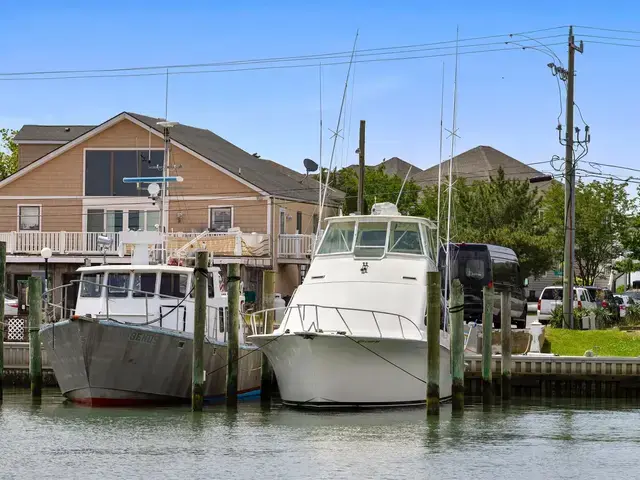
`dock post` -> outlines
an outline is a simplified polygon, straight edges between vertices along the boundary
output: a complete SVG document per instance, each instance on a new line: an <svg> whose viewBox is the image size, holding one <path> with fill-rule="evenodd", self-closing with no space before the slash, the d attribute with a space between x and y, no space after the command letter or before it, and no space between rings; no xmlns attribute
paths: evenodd
<svg viewBox="0 0 640 480"><path fill-rule="evenodd" d="M451 295L449 302L449 313L451 321L451 352L452 374L452 409L455 411L462 411L464 407L464 298L462 286L459 280L456 279L452 282Z"/></svg>
<svg viewBox="0 0 640 480"><path fill-rule="evenodd" d="M492 389L492 335L493 319L494 291L493 286L485 286L483 289L483 306L482 325L483 331L482 354L482 385L483 399L484 403L491 403L493 394Z"/></svg>
<svg viewBox="0 0 640 480"><path fill-rule="evenodd" d="M202 411L204 400L204 351L205 327L207 310L206 299L207 301L208 265L208 252L204 250L198 250L196 253L196 264L194 272L194 328L192 358L192 411Z"/></svg>
<svg viewBox="0 0 640 480"><path fill-rule="evenodd" d="M440 334L441 312L441 284L439 272L427 272L427 310L426 314L427 318L427 386L426 390L427 416L435 416L439 415L440 398L439 384L440 376Z"/></svg>
<svg viewBox="0 0 640 480"><path fill-rule="evenodd" d="M42 316L42 282L40 278L31 276L28 281L28 297L29 311L28 315L29 333L29 352L30 356L29 365L31 392L32 397L41 397L42 390L41 345L39 334Z"/></svg>
<svg viewBox="0 0 640 480"><path fill-rule="evenodd" d="M263 289L262 294L263 310L274 308L275 294L276 272L271 270L265 270L263 273ZM261 377L261 401L265 403L269 403L272 396L273 384L272 371L271 366L265 354L262 354ZM263 320L264 324L263 334L272 334L275 316L275 312L272 310L268 312L265 312Z"/></svg>
<svg viewBox="0 0 640 480"><path fill-rule="evenodd" d="M503 400L509 400L511 396L511 366L512 362L511 357L512 353L511 340L511 292L504 290L501 294L501 366L502 370L501 375L501 395Z"/></svg>
<svg viewBox="0 0 640 480"><path fill-rule="evenodd" d="M228 264L227 286L228 296L228 331L227 354L226 404L229 407L236 407L238 402L238 372L239 368L238 361L239 324L240 302L240 264Z"/></svg>
<svg viewBox="0 0 640 480"><path fill-rule="evenodd" d="M6 286L5 282L6 266L6 242L0 242L0 402L1 404L3 399L4 355L4 322L5 290Z"/></svg>

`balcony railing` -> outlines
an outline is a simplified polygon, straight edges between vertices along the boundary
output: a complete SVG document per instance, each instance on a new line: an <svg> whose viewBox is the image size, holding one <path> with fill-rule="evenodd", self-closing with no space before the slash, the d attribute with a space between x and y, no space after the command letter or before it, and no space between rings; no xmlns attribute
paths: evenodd
<svg viewBox="0 0 640 480"><path fill-rule="evenodd" d="M104 253L117 256L120 242L120 233L114 232L0 232L0 240L6 243L7 253L14 255L39 255L43 247L48 247L57 255L103 255L102 247L98 242L98 236L107 236L113 240ZM234 232L198 232L190 233L172 232L167 234L166 244L169 257L183 257L198 249L206 249L216 256L225 257L249 257L270 258L272 254L272 246L271 235L265 234ZM277 250L279 259L302 260L308 259L313 251L314 235L294 234L279 234ZM128 255L132 252L128 247L124 253Z"/></svg>
<svg viewBox="0 0 640 480"><path fill-rule="evenodd" d="M278 257L288 259L304 259L309 257L312 252L314 235L296 234L280 234L278 238Z"/></svg>

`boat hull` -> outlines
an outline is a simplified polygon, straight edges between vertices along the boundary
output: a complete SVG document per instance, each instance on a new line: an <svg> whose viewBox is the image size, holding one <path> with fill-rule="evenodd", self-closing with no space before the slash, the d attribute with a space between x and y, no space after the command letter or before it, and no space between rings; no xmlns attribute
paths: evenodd
<svg viewBox="0 0 640 480"><path fill-rule="evenodd" d="M78 319L45 326L41 329L40 334L62 393L65 397L74 402L94 406L114 406L177 403L189 401L191 397L193 338L191 334L148 326L135 326L102 320ZM204 386L205 401L222 401L225 395L227 352L226 345L206 341L204 351L204 364L206 375ZM261 355L255 348L241 347L238 374L238 388L240 394L247 396L259 394Z"/></svg>
<svg viewBox="0 0 640 480"><path fill-rule="evenodd" d="M251 341L262 348L274 369L283 403L292 406L308 408L344 408L391 407L424 404L426 397L426 369L427 347L425 341L390 338L375 338L305 332L277 335L258 335L250 337ZM450 351L445 346L440 345L440 397L444 400L451 396Z"/></svg>

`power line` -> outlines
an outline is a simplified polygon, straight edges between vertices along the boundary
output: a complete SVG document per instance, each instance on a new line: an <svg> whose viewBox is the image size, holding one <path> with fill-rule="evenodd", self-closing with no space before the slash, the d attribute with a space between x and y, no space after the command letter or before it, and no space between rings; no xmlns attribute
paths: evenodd
<svg viewBox="0 0 640 480"><path fill-rule="evenodd" d="M120 67L116 68L59 70L51 70L20 72L8 72L0 73L0 76L56 75L61 74L102 73L109 73L150 70L161 70L181 68L193 68L266 63L282 62L306 60L316 60L326 58L334 58L349 57L352 51L334 52L293 56L274 57L216 62L206 62L187 64L175 64L148 66ZM356 50L355 55L360 56L390 54L403 52L392 52L396 50L417 49L434 50L422 47L428 47L451 44L451 46L439 47L434 49L455 48L455 40L448 40L417 44L373 48ZM559 29L565 27L551 27L551 28L511 34L501 34L466 38L459 41L466 42L507 37L514 35L522 35ZM503 44L509 42L493 42L477 44L460 45L461 48L468 48L474 46L482 46ZM537 41L544 39L560 37L564 35L549 35L536 38L531 38L527 40ZM413 52L422 50L409 50ZM383 53L390 50L390 53Z"/></svg>
<svg viewBox="0 0 640 480"><path fill-rule="evenodd" d="M583 38L594 38L601 39L618 40L625 41L640 42L640 39L637 39L625 37L619 37L605 36L595 35L581 34L580 37Z"/></svg>
<svg viewBox="0 0 640 480"><path fill-rule="evenodd" d="M576 28L605 31L621 33L639 34L640 36L640 31L628 30L615 29L598 27L588 26L573 26Z"/></svg>

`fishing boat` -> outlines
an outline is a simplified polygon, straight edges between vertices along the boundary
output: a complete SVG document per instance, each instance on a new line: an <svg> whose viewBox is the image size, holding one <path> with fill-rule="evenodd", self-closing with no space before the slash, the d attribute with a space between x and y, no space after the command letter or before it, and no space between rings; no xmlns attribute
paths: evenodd
<svg viewBox="0 0 640 480"><path fill-rule="evenodd" d="M424 404L426 396L426 371L427 347L425 314L427 305L426 273L437 269L435 258L435 224L428 219L400 215L395 204L380 203L373 206L371 215L353 215L327 218L327 226L302 284L297 288L284 312L283 320L273 333L252 335L247 338L262 349L273 367L283 403L292 406L314 408L348 407L352 408L400 406ZM450 341L448 333L440 330L440 395L443 400L451 396ZM255 313L256 318L261 318L267 311Z"/></svg>
<svg viewBox="0 0 640 480"><path fill-rule="evenodd" d="M82 267L78 271L81 275L76 307L70 318L54 323L45 323L39 332L63 396L74 402L95 406L109 406L187 402L191 396L193 335L194 327L194 269L184 265L151 264L149 246L159 243L156 232L123 232L121 250L133 245L131 265L104 265ZM227 356L227 295L221 291L219 268L210 266L208 270L204 360L205 374L204 393L206 401L224 400ZM239 393L245 397L259 394L261 355L255 347L244 343L244 327L239 328L240 355L238 377Z"/></svg>

